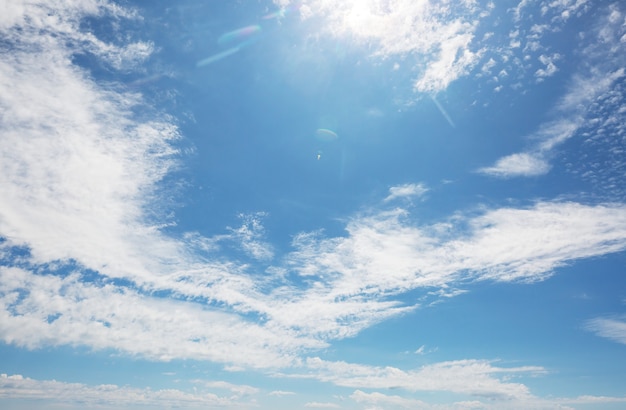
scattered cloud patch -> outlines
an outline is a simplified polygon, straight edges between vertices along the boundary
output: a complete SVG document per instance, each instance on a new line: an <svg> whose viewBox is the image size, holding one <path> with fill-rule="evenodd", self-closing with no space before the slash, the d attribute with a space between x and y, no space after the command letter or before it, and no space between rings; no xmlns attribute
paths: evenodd
<svg viewBox="0 0 626 410"><path fill-rule="evenodd" d="M539 56L539 61L546 67L539 69L535 72L535 76L541 79L547 77L554 75L558 70L555 63L561 56L557 53L549 56L543 54Z"/></svg>
<svg viewBox="0 0 626 410"><path fill-rule="evenodd" d="M480 168L478 172L491 176L503 178L525 176L536 176L545 174L551 169L548 160L555 148L576 135L584 124L586 118L593 106L593 103L605 94L610 93L612 86L625 75L624 69L620 68L608 72L596 67L588 72L588 76L576 76L567 91L555 106L554 113L559 119L543 123L537 132L527 137L531 140L537 141L536 146L528 151L509 155L498 160L493 166Z"/></svg>

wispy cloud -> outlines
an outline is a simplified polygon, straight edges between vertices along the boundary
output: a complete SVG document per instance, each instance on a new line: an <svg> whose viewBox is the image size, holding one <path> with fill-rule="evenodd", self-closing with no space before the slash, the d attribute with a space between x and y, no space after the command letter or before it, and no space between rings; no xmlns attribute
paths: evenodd
<svg viewBox="0 0 626 410"><path fill-rule="evenodd" d="M103 49L84 43L79 21L84 15L113 13L116 18L127 16L120 9L102 2L56 2L54 12L43 2L12 6L13 13L3 31L5 41L12 41L12 51L4 54L0 66L0 106L3 112L2 130L3 142L0 148L0 180L4 189L0 204L0 234L15 245L28 245L34 260L41 262L72 259L90 268L115 276L146 277L159 271L158 264L179 258L182 251L177 244L160 233L145 210L158 190L157 184L175 165L176 151L171 144L178 136L177 128L165 116L139 120L132 112L143 104L139 95L101 86L91 80L87 72L72 63L72 55L79 53L96 53L98 57L108 61L112 49L131 59L145 57L133 45L108 45Z"/></svg>
<svg viewBox="0 0 626 410"><path fill-rule="evenodd" d="M549 160L554 149L565 141L573 137L585 123L585 116L591 103L605 93L610 91L612 85L626 74L623 68L612 72L595 72L589 77L576 77L569 88L568 92L562 97L555 109L555 115L562 118L542 124L537 132L527 137L531 140L539 141L537 145L528 151L509 155L498 160L495 165L479 169L478 172L491 176L503 178L525 176L534 176L546 174L550 169Z"/></svg>
<svg viewBox="0 0 626 410"><path fill-rule="evenodd" d="M493 166L481 168L479 172L492 176L501 177L524 176L536 176L546 174L550 169L549 163L544 159L540 153L517 153L499 159Z"/></svg>
<svg viewBox="0 0 626 410"><path fill-rule="evenodd" d="M309 358L306 363L308 369L315 371L313 377L342 386L363 389L380 389L399 388L409 391L442 391L476 395L487 397L513 399L521 400L530 397L528 388L522 384L504 381L505 376L520 375L534 375L546 372L543 368L534 366L503 368L493 366L491 362L475 360L463 360L438 363L424 366L419 369L407 371L392 367L378 367L340 362L331 362L316 358Z"/></svg>
<svg viewBox="0 0 626 410"><path fill-rule="evenodd" d="M165 291L184 300L157 299L128 288L109 284L83 283L79 272L67 277L38 275L21 268L2 268L1 292L4 341L35 349L47 345L82 344L98 349L111 348L154 359L191 358L247 367L270 368L295 365L301 353L322 348L331 340L351 336L386 318L413 310L418 306L405 305L394 298L410 290L424 288L435 298L447 297L447 293L432 293L432 287L446 288L469 280L536 281L551 275L556 268L577 259L621 251L626 248L626 208L607 205L590 206L557 202L538 204L527 209L501 208L471 217L456 216L448 222L422 226L412 223L408 212L397 209L354 218L347 226L348 236L324 238L318 234L300 234L294 241L295 250L284 257L284 264L274 267L286 273L272 278L274 287L264 287L265 279L256 279L237 264L200 265L194 270L181 270L145 284L155 291ZM201 304L185 300L216 302L228 307L229 313L206 310ZM259 318L257 323L242 318L251 314ZM132 314L123 306L135 306ZM200 323L212 323L210 330Z"/></svg>
<svg viewBox="0 0 626 410"><path fill-rule="evenodd" d="M60 404L74 406L78 408L101 406L113 406L118 408L137 405L157 408L170 407L183 407L193 409L206 409L207 407L234 408L238 409L255 407L255 405L219 396L209 392L189 392L173 389L153 390L149 388L136 388L109 384L91 386L80 383L66 383L53 380L37 380L17 375L0 374L0 397L14 399L27 399L39 404L37 408L57 408L53 406Z"/></svg>
<svg viewBox="0 0 626 410"><path fill-rule="evenodd" d="M581 51L582 62L578 74L573 77L566 92L554 107L552 114L556 119L551 121L547 121L540 125L538 131L527 137L531 140L536 141L534 146L524 152L509 155L500 159L492 166L480 168L478 172L486 175L503 178L544 175L550 171L549 161L554 155L553 150L567 140L573 137L586 124L586 120L594 102L610 91L614 84L626 75L623 66L626 61L624 50L626 46L620 39L626 29L621 25L620 20L615 18L615 13L622 15L616 8L610 8L603 16L589 45ZM537 70L535 75L541 79L551 76L558 70L553 62L561 58L560 54L556 53L549 56L543 54L538 57L544 67ZM578 8L581 4L576 3L568 4L562 12L562 18L569 16L570 11ZM561 2L553 2L550 7L561 6Z"/></svg>
<svg viewBox="0 0 626 410"><path fill-rule="evenodd" d="M78 274L65 277L36 274L16 268L0 268L0 333L4 342L31 349L59 345L87 346L93 349L113 349L154 360L193 359L250 367L273 368L292 365L298 351L308 345L320 347L319 342L312 340L307 341L285 331L279 332L245 320L237 315L204 309L198 304L142 295L134 291L110 284L84 283Z"/></svg>
<svg viewBox="0 0 626 410"><path fill-rule="evenodd" d="M618 403L622 403L626 402L626 397L594 396L582 396L571 398L550 398L546 399L530 396L520 399L505 399L491 398L485 401L477 400L470 400L460 401L448 404L437 404L427 403L420 400L394 395L383 394L379 392L367 393L357 389L350 397L355 402L369 405L373 409L383 409L387 410L398 409L430 409L435 410L458 409L484 409L495 410L503 408L521 410L530 408L539 410L543 409L547 410L551 409L572 410L571 406L582 405L594 405L598 406L603 404Z"/></svg>
<svg viewBox="0 0 626 410"><path fill-rule="evenodd" d="M378 406L374 408L386 408L384 409L392 408L415 409L420 409L428 407L427 403L419 400L392 395L387 395L377 392L367 393L357 389L350 397L353 400L358 403L365 403L363 404Z"/></svg>
<svg viewBox="0 0 626 410"><path fill-rule="evenodd" d="M36 403L38 408L71 408L100 407L131 408L128 406L141 406L145 408L180 407L191 409L219 408L251 409L260 407L255 397L248 397L247 401L238 396L225 397L215 394L210 388L201 390L157 389L130 387L111 384L89 385L81 383L69 383L53 380L38 380L18 375L0 374L0 397L14 400L27 399L31 403ZM626 397L597 396L583 395L572 398L561 398L543 399L528 395L512 397L492 392L488 401L457 402L451 405L430 404L416 399L376 392L368 393L361 390L356 390L348 397L356 403L388 409L403 409L426 408L430 409L465 408L479 408L496 409L504 407L515 409L533 408L538 409L569 408L568 405L590 404L595 405L626 402ZM342 408L338 404L330 402L307 402L303 407L310 408ZM527 368L511 369L512 374L531 374L537 369ZM500 369L491 367L488 373L507 375ZM222 390L221 383L217 382L216 388ZM484 382L484 374L478 378ZM516 385L518 384L505 382L503 384ZM497 381L496 377L486 376L493 379ZM472 376L469 372L463 376ZM462 366L462 362L458 362L458 366ZM284 394L269 394L275 396Z"/></svg>
<svg viewBox="0 0 626 410"><path fill-rule="evenodd" d="M389 188L389 195L383 200L386 202L391 201L395 199L401 198L420 197L424 195L429 189L425 185L420 183L421 184L406 184Z"/></svg>
<svg viewBox="0 0 626 410"><path fill-rule="evenodd" d="M193 380L194 383L206 386L207 388L214 389L227 390L231 392L237 396L248 396L256 394L260 392L260 389L252 386L247 385L235 384L223 381L213 381Z"/></svg>
<svg viewBox="0 0 626 410"><path fill-rule="evenodd" d="M231 229L233 236L239 240L244 251L256 259L266 260L273 258L273 251L270 244L262 240L263 233L264 229L262 223L262 218L266 216L264 213L259 213L252 215L239 215L243 222L242 226L236 229Z"/></svg>
<svg viewBox="0 0 626 410"><path fill-rule="evenodd" d="M343 235L326 237L322 232L305 232L294 235L293 249L280 256L263 238L262 214L244 215L242 225L210 239L194 232L177 238L165 233L159 207L162 179L178 165L175 141L180 135L175 122L163 114L148 118L135 114L145 104L140 95L117 86L93 82L88 71L72 63L74 54L90 53L113 69L130 70L154 51L150 43L108 44L81 29L80 18L92 15L135 19L135 14L105 1L68 1L11 3L0 13L0 29L4 39L15 47L0 60L0 106L1 110L0 181L4 190L0 199L0 250L5 266L0 268L0 334L5 343L32 349L54 346L86 346L97 351L107 349L153 360L192 359L221 363L230 369L307 369L309 377L355 388L399 387L411 391L439 391L521 398L529 396L527 386L507 381L505 375L542 373L542 367L498 368L492 362L475 360L438 363L414 370L366 366L306 357L327 347L330 341L352 336L384 319L410 312L420 306L403 303L400 295L420 288L429 297L443 299L459 294L454 285L476 280L535 281L548 277L557 268L578 259L626 250L626 207L612 204L590 206L575 203L543 202L524 208L495 208L469 214L458 213L439 223L419 225L407 210L378 211L352 216ZM378 56L413 54L428 56L414 87L419 91L437 92L475 65L479 52L471 49L478 10L471 0L444 6L424 1L395 1L387 9L372 2L331 2L313 0L302 3L306 11L324 18L332 35L352 36L361 43L372 43ZM0 380L5 396L43 398L80 395L86 403L101 394L106 403L121 403L128 397L142 397L146 404L176 402L196 406L236 404L217 396L173 391L152 391L115 386L93 387L4 376ZM512 169L526 175L547 166L546 158L530 155L548 152L579 129L580 108L624 76L624 71L600 71L576 84L562 100L559 108L568 117L540 128L538 149L495 165L503 176ZM421 183L391 187L381 207L392 200L424 196L428 189ZM225 256L213 260L212 253L225 243L233 243L255 261L247 264ZM253 386L205 381L206 388L225 390L240 396L258 393ZM589 322L590 329L608 334L606 322ZM385 400L380 396L359 394L359 400ZM454 18L453 7L465 12ZM270 395L281 396L290 392L274 391Z"/></svg>
<svg viewBox="0 0 626 410"><path fill-rule="evenodd" d="M268 395L273 396L283 397L284 396L291 396L296 394L295 392L278 390L276 390L268 393Z"/></svg>
<svg viewBox="0 0 626 410"><path fill-rule="evenodd" d="M585 327L588 330L602 337L607 338L621 344L626 344L626 320L622 317L599 317L587 321Z"/></svg>
<svg viewBox="0 0 626 410"><path fill-rule="evenodd" d="M305 404L306 409L307 408L328 408L335 409L340 408L342 407L334 403L326 402L309 402Z"/></svg>
<svg viewBox="0 0 626 410"><path fill-rule="evenodd" d="M356 218L347 225L348 237L321 239L314 237L301 238L295 245L300 249L291 255L291 262L298 273L332 284L333 296L339 296L335 291L351 295L365 293L373 295L386 294L422 286L437 286L458 280L461 273L466 277L505 280L542 278L552 270L567 261L594 254L622 250L626 245L626 210L619 206L588 206L572 203L540 203L527 209L503 208L485 212L482 216L453 219L450 223L427 226L412 225L406 212L399 210Z"/></svg>
<svg viewBox="0 0 626 410"><path fill-rule="evenodd" d="M282 269L297 277L297 286L286 276L275 278L277 285L268 289L236 266L188 271L153 283L154 289L182 296L182 300L156 298L112 283L84 283L79 272L68 276L39 275L17 267L0 269L1 333L5 342L29 348L65 345L82 345L97 349L112 349L157 360L184 358L210 361L248 368L272 369L297 366L303 354L324 348L330 340L349 337L386 318L413 310L418 306L402 304L396 297L410 290L437 287L446 288L469 280L534 281L546 278L558 267L575 260L619 251L626 248L626 209L618 206L587 206L570 203L541 203L527 209L496 209L468 219L458 215L449 222L424 226L414 225L403 210L356 218L349 223L347 237L329 238L306 235L296 238L294 251L287 256ZM215 311L202 303L190 302L186 298L196 301L217 301L227 306L230 313ZM243 318L252 314L259 319L254 321Z"/></svg>
<svg viewBox="0 0 626 410"><path fill-rule="evenodd" d="M248 256L258 260L270 260L274 255L272 247L268 242L264 241L264 227L262 222L268 215L262 212L249 214L239 214L238 216L242 224L238 227L226 227L228 233L215 235L210 237L203 236L196 232L187 232L183 237L186 245L195 249L201 253L214 254L219 251L222 251L222 247L226 245L238 251L242 251Z"/></svg>

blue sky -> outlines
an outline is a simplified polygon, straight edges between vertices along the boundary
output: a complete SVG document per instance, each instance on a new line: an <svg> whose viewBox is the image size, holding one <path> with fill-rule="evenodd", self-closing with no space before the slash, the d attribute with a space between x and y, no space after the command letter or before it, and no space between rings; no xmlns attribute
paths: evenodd
<svg viewBox="0 0 626 410"><path fill-rule="evenodd" d="M0 405L4 409L418 409L617 409L626 406L626 68L626 7L619 1L558 0L484 1L385 0L213 1L8 0L0 6Z"/></svg>

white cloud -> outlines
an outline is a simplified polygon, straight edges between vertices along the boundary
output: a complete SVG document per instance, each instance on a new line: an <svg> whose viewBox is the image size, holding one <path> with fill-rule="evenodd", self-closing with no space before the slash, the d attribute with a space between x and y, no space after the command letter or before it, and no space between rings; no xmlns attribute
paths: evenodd
<svg viewBox="0 0 626 410"><path fill-rule="evenodd" d="M31 349L59 345L86 346L94 350L111 349L155 360L187 359L204 360L256 368L273 368L291 365L302 348L321 347L318 341L302 339L286 331L279 332L245 320L236 315L209 310L194 303L141 295L136 292L109 284L102 285L82 283L78 274L65 277L35 274L16 268L0 268L0 333L4 342Z"/></svg>
<svg viewBox="0 0 626 410"><path fill-rule="evenodd" d="M554 15L553 21L567 21L571 17L585 10L588 6L588 0L550 0L542 2L541 11L543 15L549 14Z"/></svg>
<svg viewBox="0 0 626 410"><path fill-rule="evenodd" d="M557 53L549 56L543 54L539 56L539 60L545 67L537 70L534 76L541 78L549 77L555 74L558 70L555 64L555 61L559 60L561 56Z"/></svg>
<svg viewBox="0 0 626 410"><path fill-rule="evenodd" d="M0 13L0 28L17 47L0 61L0 107L3 111L0 179L4 191L0 201L0 234L7 239L0 251L10 255L17 245L27 247L30 253L19 261L21 266L0 268L0 332L4 342L31 349L64 345L114 350L155 360L190 359L224 363L228 369L298 367L304 354L326 347L330 340L351 336L381 320L413 310L395 298L401 293L427 287L450 288L455 282L470 280L541 280L554 269L576 259L621 251L626 247L626 208L618 206L589 206L567 203L541 203L527 209L494 209L476 217L456 216L440 224L421 226L412 222L407 211L378 212L350 219L344 236L326 238L320 233L301 233L294 238L294 250L270 267L282 275L262 275L264 266L250 267L234 261L214 262L207 255L227 240L236 242L256 260L274 261L273 249L262 241L263 228L256 214L226 235L208 239L193 233L180 240L165 235L146 215L147 206L157 204L159 182L176 164L172 141L178 137L177 127L165 116L152 120L138 119L132 111L143 104L139 95L109 89L91 80L87 72L70 63L74 52L91 52L115 68L127 69L151 53L151 45L139 43L123 46L107 45L80 31L80 17L94 12L133 17L105 2L64 0L54 3L60 17L49 17L46 3L5 3L6 14ZM360 42L375 41L379 55L415 53L432 55L417 83L420 90L439 90L474 64L474 52L469 50L475 25L471 20L455 19L445 6L400 0L389 10L375 10L372 3L348 2L338 7L322 1L308 1L309 8L325 17L336 35L354 35ZM506 382L495 374L534 373L541 368L499 369L484 361L447 362L412 371L309 360L308 364L326 381L361 388L388 387L392 381L408 389L480 393L520 397L528 393L524 385ZM424 194L426 189L421 183L392 187L386 200ZM546 131L542 150L568 138L568 131ZM216 382L211 387L247 394L255 388ZM573 91L562 101L563 107L574 107L585 101ZM52 264L68 268L68 259L77 262L74 274L61 275ZM95 283L86 283L81 273L86 267L100 274ZM134 286L119 286L109 278L121 278L134 282ZM458 292L430 292L431 297L445 298ZM474 13L470 1L457 6ZM150 292L165 292L171 298L159 298ZM17 38L13 26L29 35ZM361 32L365 20L373 31ZM41 275L42 269L59 275Z"/></svg>
<svg viewBox="0 0 626 410"><path fill-rule="evenodd" d="M173 168L175 151L170 142L178 137L178 129L165 117L137 121L132 111L143 103L137 94L118 92L98 85L90 79L87 72L72 64L72 54L82 52L94 52L105 59L115 47L119 54L141 58L145 54L132 46L109 46L103 51L82 43L83 34L79 29L79 17L89 13L103 13L117 8L93 1L54 2L54 13L43 3L24 3L18 8L23 14L9 21L20 26L4 27L5 41L13 41L13 48L0 62L0 109L4 112L0 128L4 140L0 148L0 182L4 189L0 203L0 234L16 245L28 245L34 260L41 262L72 259L90 268L113 276L146 277L160 272L162 265L180 258L182 251L177 242L165 237L149 222L144 210L157 191L157 182Z"/></svg>
<svg viewBox="0 0 626 410"><path fill-rule="evenodd" d="M463 293L453 284L470 280L525 281L530 282L545 279L557 268L578 259L622 251L626 248L626 211L624 207L607 205L589 206L572 203L540 203L528 209L505 208L492 210L475 217L456 216L449 222L426 226L412 224L407 212L399 210L358 217L349 222L346 236L325 238L318 234L300 234L294 241L295 250L286 256L286 263L279 269L297 275L305 284L295 286L283 275L268 294L246 290L256 286L255 282L241 278L241 285L229 282L185 288L183 294L200 296L210 294L219 300L230 300L235 311L256 312L267 320L267 325L276 331L295 332L303 337L327 340L349 337L379 321L416 309L416 305L405 306L394 297L413 289L440 287L440 291L429 290L424 296L436 301Z"/></svg>
<svg viewBox="0 0 626 410"><path fill-rule="evenodd" d="M517 153L501 158L492 166L479 169L478 172L492 176L506 178L520 176L536 176L545 174L550 170L550 166L539 154L521 153Z"/></svg>
<svg viewBox="0 0 626 410"><path fill-rule="evenodd" d="M419 197L423 196L429 189L425 185L420 183L421 184L406 184L389 188L389 195L383 200L386 202L396 199L400 198Z"/></svg>
<svg viewBox="0 0 626 410"><path fill-rule="evenodd" d="M256 259L264 260L271 259L273 256L272 246L262 240L263 233L264 229L260 219L266 216L264 213L258 213L253 215L240 215L243 221L242 226L236 229L231 229L233 234L241 243L243 250Z"/></svg>
<svg viewBox="0 0 626 410"><path fill-rule="evenodd" d="M385 395L377 392L367 393L357 390L349 397L358 403L365 403L371 405L381 406L385 409L392 408L418 409L428 407L428 405L423 401L396 396Z"/></svg>
<svg viewBox="0 0 626 410"><path fill-rule="evenodd" d="M452 242L452 248L463 265L467 268L476 270L480 279L494 279L500 281L524 280L529 281L540 280L551 274L552 270L574 260L607 253L618 252L626 249L625 237L626 229L626 208L619 206L588 206L572 203L541 203L530 209L501 209L493 211L469 221L473 234L465 240Z"/></svg>
<svg viewBox="0 0 626 410"><path fill-rule="evenodd" d="M295 395L296 394L295 392L287 391L275 390L277 391L271 391L271 392L267 394L271 396L276 396L280 397L287 396Z"/></svg>
<svg viewBox="0 0 626 410"><path fill-rule="evenodd" d="M216 406L222 408L251 408L256 407L250 403L240 402L229 398L221 397L209 392L189 392L173 389L154 390L147 388L137 388L107 384L91 386L80 383L68 383L52 380L36 380L18 375L0 374L0 398L17 400L18 399L28 399L31 404L39 402L36 408L55 408L56 404L70 405L79 408L105 406L120 408L139 405L156 408L180 407L198 409Z"/></svg>
<svg viewBox="0 0 626 410"><path fill-rule="evenodd" d="M196 232L189 232L184 235L184 240L186 245L194 248L203 253L212 254L221 250L221 245L235 245L236 249L244 252L248 256L261 261L272 259L274 252L272 246L264 240L264 228L262 222L268 214L261 212L249 214L239 214L238 216L241 221L241 226L236 228L228 227L225 229L230 233L217 235L210 237L205 237Z"/></svg>
<svg viewBox="0 0 626 410"><path fill-rule="evenodd" d="M588 77L576 76L568 89L567 93L560 99L555 108L554 115L561 118L543 123L536 132L527 138L538 142L534 148L526 152L512 154L499 159L493 166L480 168L478 172L491 176L503 178L525 176L534 176L546 174L551 168L547 161L554 149L561 144L574 136L585 123L585 117L594 101L601 98L603 94L610 92L613 84L625 75L625 69L621 68L607 73L601 70L592 70Z"/></svg>
<svg viewBox="0 0 626 410"><path fill-rule="evenodd" d="M491 278L499 280L535 280L543 278L555 268L574 259L623 250L626 246L626 209L619 206L588 206L572 203L540 203L529 209L504 208L486 212L481 216L466 219L458 216L447 225L417 226L410 223L407 213L400 210L356 218L347 225L347 237L323 239L314 236L303 238L296 242L297 251L292 254L290 262L294 270L304 277L311 276L317 285L310 290L319 294L324 290L330 299L338 301L357 295L378 300L383 295L394 294L421 287L449 285L462 278Z"/></svg>
<svg viewBox="0 0 626 410"><path fill-rule="evenodd" d="M82 283L79 273L65 277L40 275L17 268L0 269L1 333L5 342L29 348L65 345L83 345L95 349L112 349L157 360L184 358L213 361L243 368L279 368L297 365L301 354L323 348L329 340L351 336L379 321L414 309L395 300L395 296L413 289L439 287L447 289L456 282L469 280L532 281L544 279L556 268L577 259L621 251L626 248L626 209L618 206L587 206L571 203L540 203L529 209L497 209L469 218L457 215L450 222L428 226L412 225L406 212L399 210L355 218L347 225L348 236L335 238L305 235L295 239L296 250L289 255L282 269L300 275L306 286L292 284L286 277L273 278L278 281L269 291L261 292L261 284L235 266L201 267L194 271L184 271L153 284L154 290L169 291L184 298L223 302L233 313L216 312L193 302L154 298L123 287ZM259 316L257 324L241 318L239 314ZM448 293L431 292L429 298L446 298Z"/></svg>
<svg viewBox="0 0 626 410"><path fill-rule="evenodd" d="M310 408L332 408L336 409L337 408L341 408L340 406L334 403L310 402L309 402L305 404L305 407Z"/></svg>
<svg viewBox="0 0 626 410"><path fill-rule="evenodd" d="M600 317L587 321L585 328L601 337L607 338L621 344L626 344L626 321L622 318L604 318Z"/></svg>
<svg viewBox="0 0 626 410"><path fill-rule="evenodd" d="M482 66L481 71L485 74L490 74L492 70L496 65L496 61L492 58L491 58Z"/></svg>
<svg viewBox="0 0 626 410"><path fill-rule="evenodd" d="M562 399L561 401L568 404L591 404L614 403L626 403L626 397L597 396L586 395L582 395L572 399Z"/></svg>
<svg viewBox="0 0 626 410"><path fill-rule="evenodd" d="M203 385L207 387L207 388L227 390L238 396L248 396L256 394L260 392L259 389L252 386L247 385L235 384L223 381L211 381L195 380L194 383Z"/></svg>
<svg viewBox="0 0 626 410"><path fill-rule="evenodd" d="M323 381L331 382L339 386L370 389L379 389L400 388L411 392L424 391L442 391L483 396L499 399L512 399L521 400L531 397L527 387L522 384L505 381L505 376L520 375L535 375L545 373L544 369L540 367L530 366L511 368L501 368L493 366L491 362L476 360L464 360L445 362L427 365L415 370L406 371L392 367L378 367L342 362L331 362L316 358L309 358L306 362L308 369L314 371L313 376Z"/></svg>
<svg viewBox="0 0 626 410"><path fill-rule="evenodd" d="M613 403L626 403L626 397L594 396L582 396L571 398L550 398L544 399L529 395L530 396L515 399L490 397L486 400L460 401L448 404L437 404L427 403L417 399L394 395L388 395L377 392L367 393L357 389L350 397L356 402L369 405L368 409L376 410L383 409L387 410L396 409L427 409L438 410L483 409L496 410L501 408L520 410L527 409L548 410L552 409L573 410L569 405L597 405Z"/></svg>

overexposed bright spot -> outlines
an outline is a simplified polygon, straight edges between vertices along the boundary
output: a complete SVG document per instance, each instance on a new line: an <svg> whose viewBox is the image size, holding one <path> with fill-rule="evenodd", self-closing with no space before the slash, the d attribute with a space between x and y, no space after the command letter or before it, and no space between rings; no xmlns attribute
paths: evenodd
<svg viewBox="0 0 626 410"><path fill-rule="evenodd" d="M414 56L413 68L418 73L415 79L414 88L420 92L437 92L443 90L453 81L464 75L478 62L481 52L472 48L474 33L479 22L488 13L487 9L482 10L472 1L455 2L422 0L350 0L339 2L331 0L305 0L301 2L300 14L303 19L320 18L320 31L334 38L338 38L349 44L366 47L373 57L387 58L393 56ZM276 4L283 5L284 1L275 0ZM394 70L398 69L400 65L394 64Z"/></svg>

